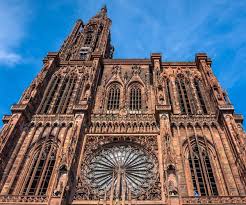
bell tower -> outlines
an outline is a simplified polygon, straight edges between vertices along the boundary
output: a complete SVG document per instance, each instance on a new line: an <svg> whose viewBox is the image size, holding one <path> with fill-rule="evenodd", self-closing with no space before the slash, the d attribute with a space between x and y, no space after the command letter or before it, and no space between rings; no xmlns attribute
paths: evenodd
<svg viewBox="0 0 246 205"><path fill-rule="evenodd" d="M110 31L109 29L111 25L111 20L107 16L107 9L105 5L95 16L91 18L87 24L84 24L82 20L78 20L75 25L71 33L68 37L64 42L60 50L60 56L62 60L90 60L93 52L96 52L101 54L103 58L112 58L114 49L110 42L111 40Z"/></svg>

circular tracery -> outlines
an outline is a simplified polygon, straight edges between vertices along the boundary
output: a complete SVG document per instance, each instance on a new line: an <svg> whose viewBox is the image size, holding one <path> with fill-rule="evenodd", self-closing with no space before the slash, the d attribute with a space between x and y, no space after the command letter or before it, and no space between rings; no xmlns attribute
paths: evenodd
<svg viewBox="0 0 246 205"><path fill-rule="evenodd" d="M148 188L155 182L156 170L156 165L155 160L153 156L146 153L145 150L140 148L129 145L120 145L114 146L106 147L97 152L94 156L91 157L83 173L91 187L97 194L102 196L108 193L112 193L115 198L121 198L123 197L128 198L129 194L133 196L138 196Z"/></svg>

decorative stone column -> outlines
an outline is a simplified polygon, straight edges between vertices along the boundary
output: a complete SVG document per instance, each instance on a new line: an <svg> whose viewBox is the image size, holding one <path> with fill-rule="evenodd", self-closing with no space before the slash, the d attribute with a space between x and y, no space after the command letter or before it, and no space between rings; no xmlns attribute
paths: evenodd
<svg viewBox="0 0 246 205"><path fill-rule="evenodd" d="M67 204L67 201L69 196L69 192L73 183L72 179L74 178L71 176L75 170L73 170L74 166L77 162L76 161L77 153L79 148L78 143L83 140L82 139L84 135L84 129L83 127L85 122L85 118L84 114L80 113L82 114L76 114L75 117L74 123L72 128L72 132L67 136L69 140L64 142L63 150L61 155L61 159L58 167L57 168L56 181L52 189L52 195L49 200L49 205L58 205Z"/></svg>
<svg viewBox="0 0 246 205"><path fill-rule="evenodd" d="M180 114L179 98L178 95L176 86L175 81L175 77L174 75L170 75L170 86L171 92L170 94L172 99L172 103L173 113L176 114Z"/></svg>
<svg viewBox="0 0 246 205"><path fill-rule="evenodd" d="M160 115L159 113L160 123L160 134L162 149L160 153L162 160L163 165L162 166L162 170L164 182L164 190L165 196L169 197L166 199L169 204L178 205L179 205L179 190L178 179L175 160L175 154L172 145L172 138L173 138L171 130L170 123L169 114L167 113L161 113Z"/></svg>

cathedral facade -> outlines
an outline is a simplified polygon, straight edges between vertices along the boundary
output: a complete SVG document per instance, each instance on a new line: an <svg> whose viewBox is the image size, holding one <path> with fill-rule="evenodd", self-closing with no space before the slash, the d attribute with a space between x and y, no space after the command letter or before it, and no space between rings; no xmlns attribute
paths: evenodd
<svg viewBox="0 0 246 205"><path fill-rule="evenodd" d="M110 41L110 29L111 21L107 16L107 10L104 6L86 25L79 19L58 52L51 52L43 59L43 68L23 94L18 103L11 106L11 115L3 116L4 125L0 134L0 204L23 204L56 205L69 204L86 205L90 204L105 205L147 205L159 204L166 205L233 204L242 205L246 203L246 136L242 125L243 117L235 113L233 105L211 70L211 60L205 53L197 53L193 62L166 62L159 53L152 53L149 59L112 59L114 49Z"/></svg>

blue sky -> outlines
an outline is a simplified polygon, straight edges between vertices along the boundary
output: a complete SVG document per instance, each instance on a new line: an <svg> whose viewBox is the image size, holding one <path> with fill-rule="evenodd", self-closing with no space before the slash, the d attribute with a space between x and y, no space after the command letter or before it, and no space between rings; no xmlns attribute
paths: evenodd
<svg viewBox="0 0 246 205"><path fill-rule="evenodd" d="M222 86L228 92L237 112L246 115L246 109L245 105L246 99L245 93L246 83L246 0L235 1L219 0L158 0L152 1L148 0L116 0L112 1L98 0L39 0L10 0L6 1L0 0L0 116L10 113L10 106L18 101L22 93L41 69L43 57L50 51L58 51L63 41L71 30L76 20L80 18L85 22L99 10L103 4L107 3L108 14L112 21L112 43L115 48L114 58L149 58L151 52L161 52L165 61L193 61L197 52L206 52L213 61L212 67Z"/></svg>

